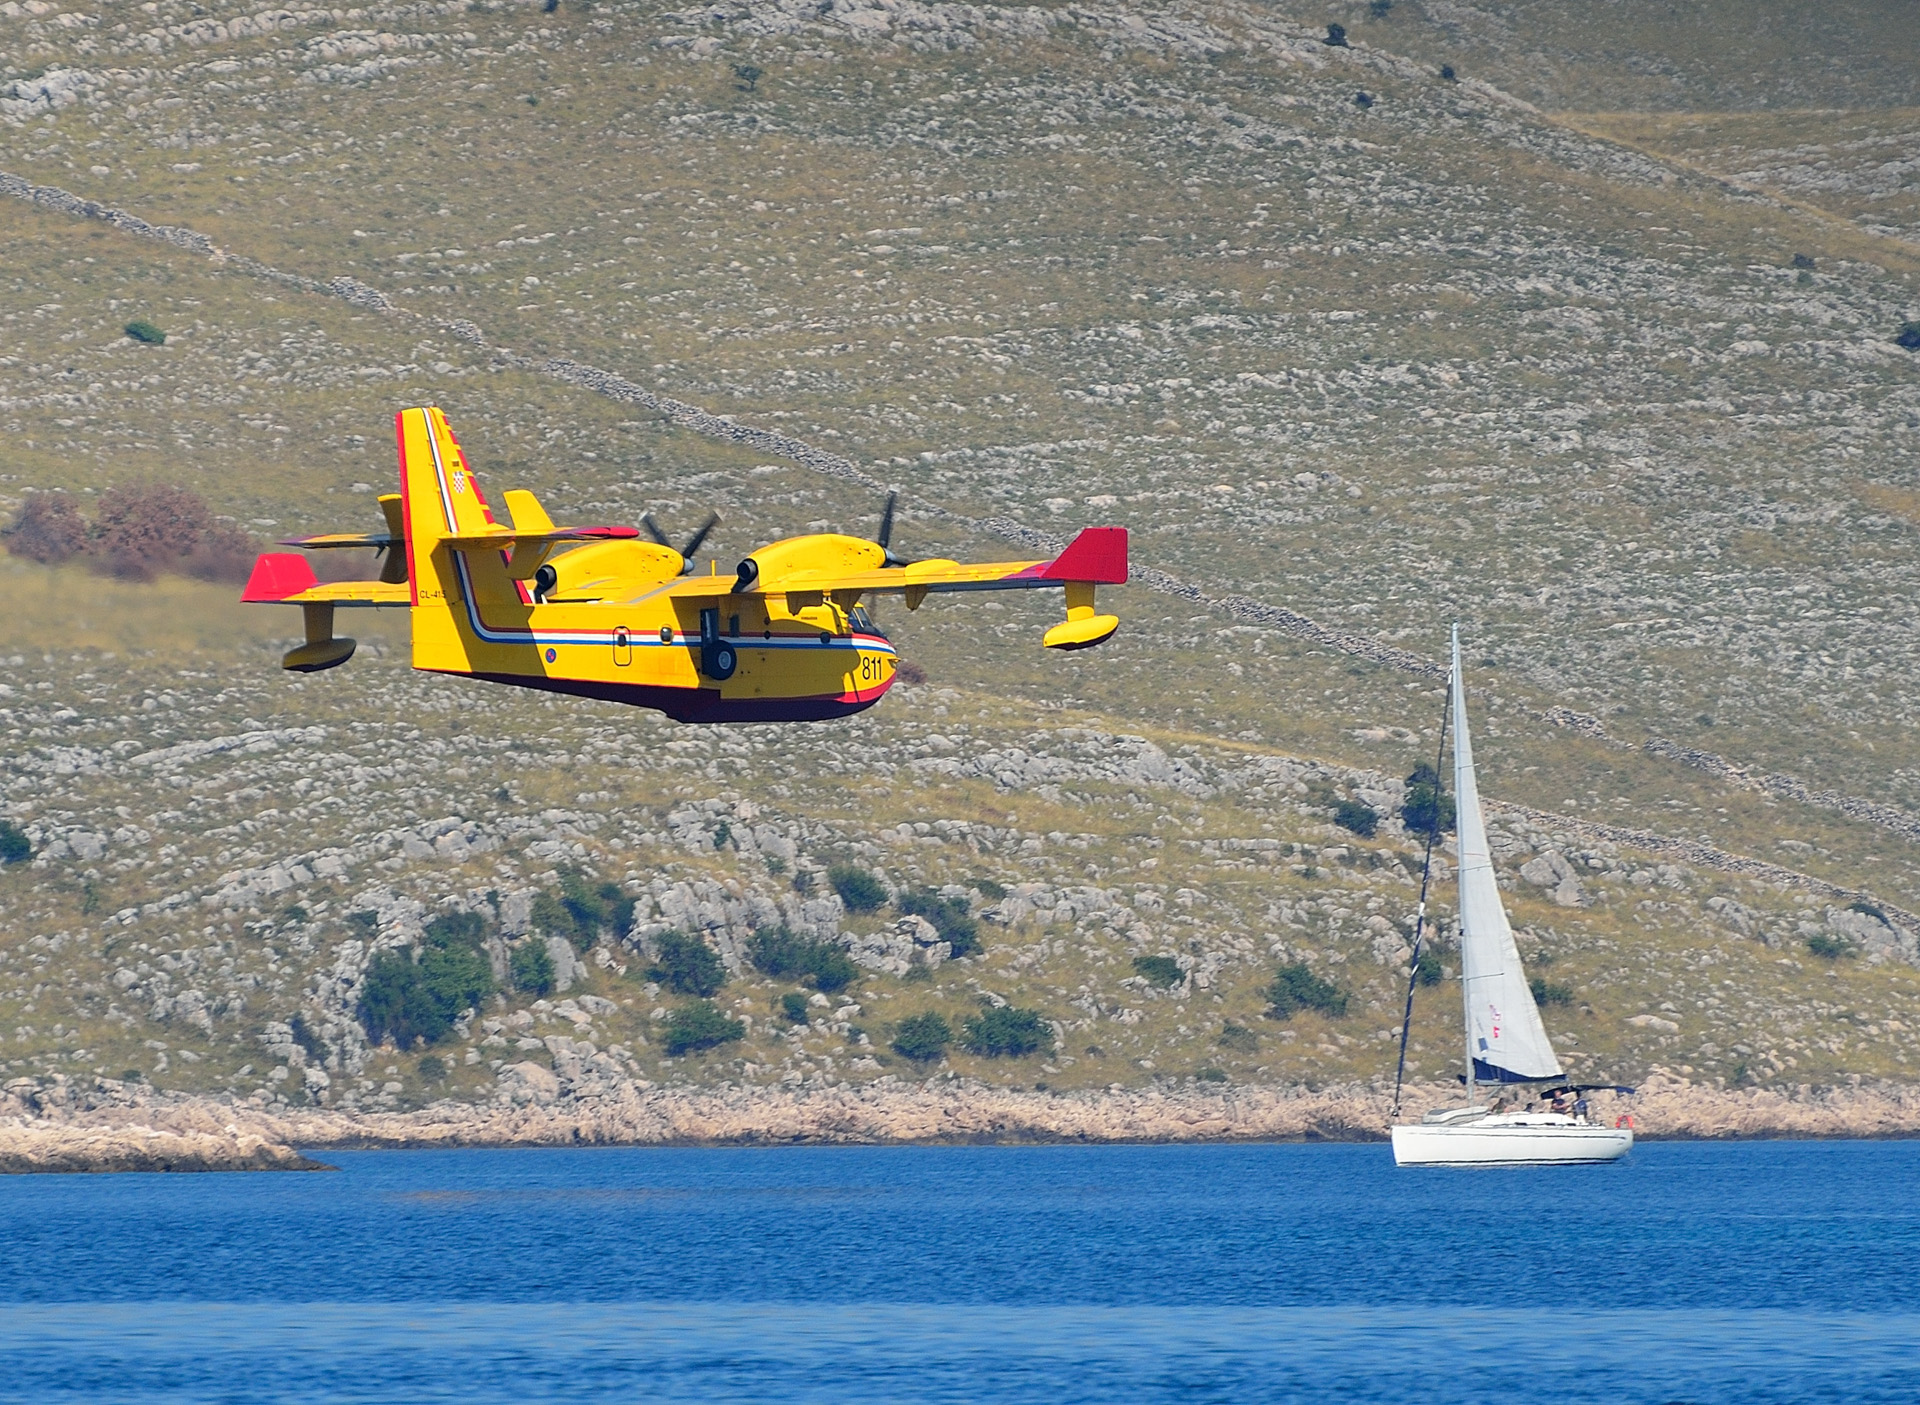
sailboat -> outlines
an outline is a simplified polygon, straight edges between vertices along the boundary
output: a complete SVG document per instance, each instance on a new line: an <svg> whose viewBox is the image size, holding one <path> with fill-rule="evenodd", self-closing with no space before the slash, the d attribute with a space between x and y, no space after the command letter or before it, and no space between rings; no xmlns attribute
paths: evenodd
<svg viewBox="0 0 1920 1405"><path fill-rule="evenodd" d="M1578 1164L1617 1160L1632 1147L1632 1126L1604 1126L1588 1119L1582 1094L1602 1087L1625 1093L1633 1090L1606 1085L1570 1085L1549 1040L1523 969L1497 884L1475 776L1456 624L1453 632L1450 692L1458 846L1459 926L1466 1047L1465 1105L1428 1111L1420 1123L1390 1128L1397 1165ZM1487 1106L1476 1099L1486 1085L1542 1085L1533 1096L1551 1098L1556 1108L1573 1098L1575 1111L1507 1111L1504 1097ZM1403 1068L1406 1030L1402 1029Z"/></svg>

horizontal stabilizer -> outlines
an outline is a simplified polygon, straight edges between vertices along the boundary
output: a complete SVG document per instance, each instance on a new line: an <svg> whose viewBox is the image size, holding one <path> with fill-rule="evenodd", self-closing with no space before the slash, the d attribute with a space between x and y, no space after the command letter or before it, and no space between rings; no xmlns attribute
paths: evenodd
<svg viewBox="0 0 1920 1405"><path fill-rule="evenodd" d="M442 537L447 544L464 551L510 548L521 543L551 543L633 539L639 535L638 529L630 526L594 525L574 527L554 527L544 531L521 531L513 528L501 527L482 532Z"/></svg>

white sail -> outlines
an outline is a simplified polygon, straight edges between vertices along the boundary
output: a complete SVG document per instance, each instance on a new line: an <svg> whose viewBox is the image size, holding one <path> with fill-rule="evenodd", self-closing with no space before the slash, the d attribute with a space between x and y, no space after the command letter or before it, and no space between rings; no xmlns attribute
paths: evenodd
<svg viewBox="0 0 1920 1405"><path fill-rule="evenodd" d="M1459 926L1468 1047L1475 1081L1502 1082L1557 1078L1563 1073L1545 1031L1518 954L1497 885L1476 784L1456 626L1452 646L1452 690L1459 873Z"/></svg>

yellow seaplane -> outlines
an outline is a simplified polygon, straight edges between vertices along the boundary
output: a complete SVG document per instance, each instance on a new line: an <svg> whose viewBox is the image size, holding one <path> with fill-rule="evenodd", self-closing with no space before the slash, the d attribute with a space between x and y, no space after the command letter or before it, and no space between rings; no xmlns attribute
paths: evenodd
<svg viewBox="0 0 1920 1405"><path fill-rule="evenodd" d="M797 536L763 546L739 562L732 575L693 574L692 556L713 520L681 551L668 546L648 516L649 540L631 526L558 527L528 490L503 493L511 526L496 520L440 408L403 409L396 417L402 492L379 497L387 531L292 538L281 544L310 550L372 547L386 552L379 580L322 583L302 553L266 553L257 559L242 600L302 606L307 641L283 656L283 668L308 673L336 667L353 656L355 642L332 633L337 608L407 608L411 614L413 668L652 708L683 722L804 721L846 716L874 705L895 681L896 653L860 603L864 596L898 592L913 611L932 593L1062 588L1067 616L1043 635L1046 648L1091 648L1114 634L1118 619L1095 611L1095 587L1128 579L1127 532L1117 527L1087 528L1052 560L972 564L943 560L901 561L890 552L891 499L877 541L836 534Z"/></svg>

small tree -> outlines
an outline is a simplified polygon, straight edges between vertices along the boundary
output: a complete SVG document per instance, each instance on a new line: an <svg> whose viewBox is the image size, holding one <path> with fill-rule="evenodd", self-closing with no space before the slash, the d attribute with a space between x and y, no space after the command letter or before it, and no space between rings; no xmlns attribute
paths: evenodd
<svg viewBox="0 0 1920 1405"><path fill-rule="evenodd" d="M1421 986L1433 986L1441 983L1444 975L1442 963L1438 953L1432 945L1423 943L1415 972L1417 983Z"/></svg>
<svg viewBox="0 0 1920 1405"><path fill-rule="evenodd" d="M1054 1039L1051 1027L1039 1011L1009 1006L992 1007L965 1022L966 1046L975 1054L990 1057L1021 1057L1038 1051L1053 1052Z"/></svg>
<svg viewBox="0 0 1920 1405"><path fill-rule="evenodd" d="M658 958L647 972L648 977L677 993L705 997L713 996L724 986L727 978L724 963L703 937L669 930L657 939Z"/></svg>
<svg viewBox="0 0 1920 1405"><path fill-rule="evenodd" d="M935 1012L925 1012L904 1019L897 1025L891 1047L897 1054L912 1061L926 1063L941 1058L954 1037L952 1027L944 1017Z"/></svg>
<svg viewBox="0 0 1920 1405"><path fill-rule="evenodd" d="M956 958L976 954L980 949L977 920L969 913L965 900L948 898L929 888L921 888L904 894L897 905L904 914L922 916L934 927L940 938L950 944L952 956Z"/></svg>
<svg viewBox="0 0 1920 1405"><path fill-rule="evenodd" d="M1340 801L1335 810L1335 821L1342 827L1362 838L1373 838L1376 832L1379 816L1373 808L1360 800L1349 798Z"/></svg>
<svg viewBox="0 0 1920 1405"><path fill-rule="evenodd" d="M1144 978L1154 985L1163 988L1179 985L1185 975L1175 958L1163 955L1134 957L1132 967L1136 975Z"/></svg>
<svg viewBox="0 0 1920 1405"><path fill-rule="evenodd" d="M809 998L804 992L788 992L781 997L779 1004L782 1015L791 1023L798 1025L810 1023Z"/></svg>
<svg viewBox="0 0 1920 1405"><path fill-rule="evenodd" d="M512 950L509 961L509 971L513 986L518 990L540 996L546 995L555 987L556 975L553 960L544 942L536 938L523 942Z"/></svg>
<svg viewBox="0 0 1920 1405"><path fill-rule="evenodd" d="M849 912L862 912L875 911L885 905L887 898L884 887L870 872L850 864L832 865L827 871L827 878Z"/></svg>
<svg viewBox="0 0 1920 1405"><path fill-rule="evenodd" d="M1418 764L1407 778L1400 814L1409 834L1423 840L1453 830L1455 822L1455 800L1443 791L1438 773L1432 765L1423 762Z"/></svg>
<svg viewBox="0 0 1920 1405"><path fill-rule="evenodd" d="M32 845L26 833L14 822L0 819L0 864L11 864L23 862L31 857Z"/></svg>
<svg viewBox="0 0 1920 1405"><path fill-rule="evenodd" d="M746 1027L740 1020L727 1016L710 1001L702 999L680 1007L672 1012L666 1022L664 1050L670 1056L711 1048L744 1037Z"/></svg>
<svg viewBox="0 0 1920 1405"><path fill-rule="evenodd" d="M1344 26L1338 23L1328 23L1326 36L1322 42L1326 47L1349 47Z"/></svg>
<svg viewBox="0 0 1920 1405"><path fill-rule="evenodd" d="M409 1048L418 1040L433 1045L446 1035L462 1010L477 1006L494 988L492 969L483 947L483 923L476 913L454 913L438 916L427 926L419 953L396 948L379 953L369 965L363 980L359 1011L371 1040L391 1039L399 1048Z"/></svg>
<svg viewBox="0 0 1920 1405"><path fill-rule="evenodd" d="M1348 993L1319 977L1303 962L1291 962L1281 966L1266 991L1270 1004L1268 1017L1283 1020L1302 1010L1315 1010L1334 1018L1344 1017L1350 997Z"/></svg>
<svg viewBox="0 0 1920 1405"><path fill-rule="evenodd" d="M737 85L740 91L752 93L756 91L757 80L763 75L762 70L750 64L743 64L733 66L733 73L740 81Z"/></svg>
<svg viewBox="0 0 1920 1405"><path fill-rule="evenodd" d="M1920 321L1913 321L1905 324L1895 338L1896 344L1902 348L1911 351L1920 351Z"/></svg>

